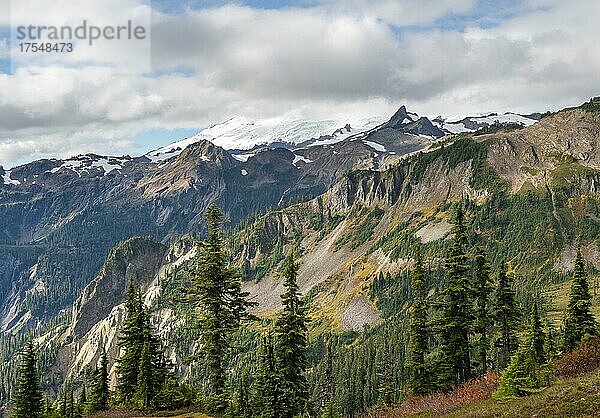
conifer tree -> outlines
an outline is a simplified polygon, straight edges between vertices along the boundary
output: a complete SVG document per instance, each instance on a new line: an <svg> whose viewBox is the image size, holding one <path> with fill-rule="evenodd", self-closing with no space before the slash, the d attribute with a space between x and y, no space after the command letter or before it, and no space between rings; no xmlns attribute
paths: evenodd
<svg viewBox="0 0 600 418"><path fill-rule="evenodd" d="M68 409L67 404L67 394L66 385L63 389L62 397L60 405L60 412L61 418L69 418L67 413Z"/></svg>
<svg viewBox="0 0 600 418"><path fill-rule="evenodd" d="M141 292L134 284L130 282L126 304L126 317L120 338L120 342L123 354L119 359L117 368L118 378L117 390L122 404L144 408L149 408L153 401L167 381L168 369L164 358L164 354L160 341L154 334L150 321L150 316L143 302Z"/></svg>
<svg viewBox="0 0 600 418"><path fill-rule="evenodd" d="M25 345L20 357L20 361L18 369L17 389L13 401L13 407L12 418L41 418L43 409L43 397L40 385L37 364L37 357L34 345L32 341L28 341Z"/></svg>
<svg viewBox="0 0 600 418"><path fill-rule="evenodd" d="M59 411L56 410L51 399L49 397L45 397L45 404L43 416L45 418L60 418L60 416Z"/></svg>
<svg viewBox="0 0 600 418"><path fill-rule="evenodd" d="M430 388L430 377L425 364L425 357L428 351L429 337L427 294L424 272L420 252L417 252L415 259L415 266L413 270L411 279L413 302L410 313L408 357L407 367L409 375L409 386L411 394L422 395L428 392Z"/></svg>
<svg viewBox="0 0 600 418"><path fill-rule="evenodd" d="M253 409L257 417L262 418L277 418L286 417L285 412L286 409L283 402L282 395L281 378L277 367L273 343L273 339L271 335L267 335L263 339L260 352L257 373L255 377L255 391L253 399Z"/></svg>
<svg viewBox="0 0 600 418"><path fill-rule="evenodd" d="M329 337L325 345L325 359L326 359L324 375L324 380L322 393L323 405L329 404L333 401L334 395L334 366L333 351L331 337Z"/></svg>
<svg viewBox="0 0 600 418"><path fill-rule="evenodd" d="M132 278L129 282L127 297L125 304L126 315L123 324L119 337L119 343L122 353L118 360L117 369L118 380L117 385L117 392L121 403L125 405L132 404L137 390L138 376L143 345L143 327L141 315L142 308L141 303L141 296Z"/></svg>
<svg viewBox="0 0 600 418"><path fill-rule="evenodd" d="M87 396L86 381L84 380L78 399L77 404L77 411L78 411L77 415L79 416L83 416L84 411L86 410L87 402Z"/></svg>
<svg viewBox="0 0 600 418"><path fill-rule="evenodd" d="M571 350L582 340L585 335L596 335L598 328L596 321L591 311L591 297L588 285L583 258L580 250L578 249L575 263L571 288L570 296L564 320L563 350Z"/></svg>
<svg viewBox="0 0 600 418"><path fill-rule="evenodd" d="M545 334L543 330L543 326L540 317L538 309L537 301L533 303L530 321L530 343L532 352L538 364L543 364L546 362L545 343Z"/></svg>
<svg viewBox="0 0 600 418"><path fill-rule="evenodd" d="M248 381L249 379L247 370L244 368L239 379L235 397L232 402L226 417L235 418L250 418L253 416L250 404L248 385Z"/></svg>
<svg viewBox="0 0 600 418"><path fill-rule="evenodd" d="M75 416L75 411L76 413L75 407L76 407L74 399L73 389L71 385L69 386L68 397L68 414L71 418Z"/></svg>
<svg viewBox="0 0 600 418"><path fill-rule="evenodd" d="M282 380L283 400L286 410L284 415L292 417L306 410L308 399L308 386L305 374L307 366L307 351L308 347L306 310L303 304L297 283L298 266L295 261L293 252L291 252L286 260L283 272L285 292L281 297L283 310L276 322L277 354L278 366Z"/></svg>
<svg viewBox="0 0 600 418"><path fill-rule="evenodd" d="M546 359L550 360L555 357L558 353L557 338L558 337L557 332L554 326L548 320L546 323L546 338L545 349Z"/></svg>
<svg viewBox="0 0 600 418"><path fill-rule="evenodd" d="M337 403L334 397L334 370L332 346L333 345L330 338L325 345L325 362L324 379L321 397L321 405L323 409L322 418L336 418L341 417Z"/></svg>
<svg viewBox="0 0 600 418"><path fill-rule="evenodd" d="M108 409L109 395L108 366L108 361L104 345L102 345L102 352L97 366L94 372L89 402L87 408L87 412L93 412L102 411Z"/></svg>
<svg viewBox="0 0 600 418"><path fill-rule="evenodd" d="M523 344L519 348L511 360L507 368L502 372L498 388L493 397L499 399L508 399L523 395L528 393L539 386L537 379L536 381L534 371L536 367L533 360L531 345Z"/></svg>
<svg viewBox="0 0 600 418"><path fill-rule="evenodd" d="M500 370L504 369L509 364L512 353L517 347L515 331L518 315L518 311L515 299L515 293L513 289L512 276L508 275L506 271L506 265L503 263L498 275L498 285L494 297L495 319L496 325L499 330L500 335L496 342L496 345L499 351L497 365Z"/></svg>
<svg viewBox="0 0 600 418"><path fill-rule="evenodd" d="M342 416L337 406L336 402L332 401L325 405L327 406L323 409L322 418L342 418Z"/></svg>
<svg viewBox="0 0 600 418"><path fill-rule="evenodd" d="M60 411L61 418L74 418L74 403L72 386L66 382L63 391L62 398L61 402Z"/></svg>
<svg viewBox="0 0 600 418"><path fill-rule="evenodd" d="M490 273L490 268L485 251L481 247L477 247L475 253L475 273L473 286L474 308L474 331L478 336L477 345L477 352L479 364L479 373L484 374L488 368L489 362L488 350L490 345L489 334L489 330L492 324L490 305L493 286Z"/></svg>
<svg viewBox="0 0 600 418"><path fill-rule="evenodd" d="M386 343L389 339L389 338L386 334L380 343L377 351L376 349L376 360L378 384L379 405L385 407L389 407L393 405L394 399L395 389L393 372L391 362L389 349Z"/></svg>
<svg viewBox="0 0 600 418"><path fill-rule="evenodd" d="M240 326L242 320L248 317L247 309L254 304L246 300L248 293L241 290L241 274L227 264L227 258L225 253L221 227L223 215L215 204L211 204L205 214L208 225L208 231L207 238L198 245L196 257L189 274L192 285L184 291L187 295L186 300L194 304L197 310L199 323L202 333L202 348L206 363L210 385L209 396L216 412L224 412L227 406L225 395L225 371L224 358L231 345L231 336Z"/></svg>
<svg viewBox="0 0 600 418"><path fill-rule="evenodd" d="M464 221L464 214L462 209L459 205L456 210L455 223L453 229L454 236L445 261L446 279L446 287L443 291L443 298L441 304L442 318L441 329L442 347L442 355L443 369L440 375L440 384L444 389L448 389L452 386L463 383L471 377L471 371L469 333L472 323L471 292L468 274L469 267L465 249L467 242Z"/></svg>
<svg viewBox="0 0 600 418"><path fill-rule="evenodd" d="M160 341L153 333L148 313L140 299L139 323L141 328L142 343L142 349L139 361L138 379L134 399L135 405L142 408L149 408L156 397L166 383L168 375L168 371Z"/></svg>
<svg viewBox="0 0 600 418"><path fill-rule="evenodd" d="M543 366L546 361L546 356L544 348L544 340L545 338L537 305L535 301L532 307L527 342L519 347L507 368L502 372L499 387L495 394L495 398L502 399L510 398L527 394L543 385Z"/></svg>
<svg viewBox="0 0 600 418"><path fill-rule="evenodd" d="M151 389L152 383L151 370L152 366L149 344L145 343L143 346L140 359L140 364L138 378L137 388L135 396L138 405L144 408L149 408L152 397Z"/></svg>

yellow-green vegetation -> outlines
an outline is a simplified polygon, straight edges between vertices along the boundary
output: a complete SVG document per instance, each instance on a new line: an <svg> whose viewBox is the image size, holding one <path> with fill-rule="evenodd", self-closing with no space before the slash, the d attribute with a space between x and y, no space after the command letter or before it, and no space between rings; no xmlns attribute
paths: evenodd
<svg viewBox="0 0 600 418"><path fill-rule="evenodd" d="M522 172L533 176L537 176L540 172L540 170L536 168L525 166L520 167L520 169Z"/></svg>
<svg viewBox="0 0 600 418"><path fill-rule="evenodd" d="M362 294L366 296L377 269L377 265L373 260L366 256L362 256L349 262L346 266L347 274L340 274L330 277L323 286L317 286L314 292L318 292L325 288L330 289L325 293L320 295L312 294L311 297L319 301L309 315L313 323L311 334L316 336L320 333L325 333L331 330L341 330L342 326L340 318L340 313L344 311L354 298ZM378 309L373 306L375 312ZM357 283L362 283L362 285L357 285Z"/></svg>
<svg viewBox="0 0 600 418"><path fill-rule="evenodd" d="M349 245L353 251L372 237L373 231L380 221L384 213L382 209L375 207L371 209L357 207L348 217L351 221L347 232L335 242L336 251L345 245Z"/></svg>
<svg viewBox="0 0 600 418"><path fill-rule="evenodd" d="M543 294L546 300L551 301L552 308L547 313L548 319L557 327L562 325L563 316L568 304L571 284L571 280L559 284L550 286L545 290ZM592 312L596 318L600 318L600 276L593 276L588 278L588 282L590 287L590 292L592 296Z"/></svg>
<svg viewBox="0 0 600 418"><path fill-rule="evenodd" d="M600 405L600 370L591 374L573 378L555 381L552 386L537 393L529 396L508 401L499 401L489 400L472 403L452 412L442 416L449 417L475 417L479 418L488 417L585 417L598 416L598 405ZM441 416L431 414L421 414L417 417Z"/></svg>
<svg viewBox="0 0 600 418"><path fill-rule="evenodd" d="M574 157L570 156L560 156L560 164L551 173L551 185L555 188L568 187L575 183L578 183L581 178L597 173L596 170L584 166L578 163Z"/></svg>
<svg viewBox="0 0 600 418"><path fill-rule="evenodd" d="M521 194L525 194L529 192L534 193L540 195L544 196L542 195L545 193L545 189L542 187L537 187L530 181L525 181L521 186L518 191L517 193Z"/></svg>

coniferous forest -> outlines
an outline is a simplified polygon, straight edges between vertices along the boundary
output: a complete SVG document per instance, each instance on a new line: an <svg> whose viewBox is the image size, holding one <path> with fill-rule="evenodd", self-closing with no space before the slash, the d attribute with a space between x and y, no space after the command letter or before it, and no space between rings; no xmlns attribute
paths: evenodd
<svg viewBox="0 0 600 418"><path fill-rule="evenodd" d="M15 332L0 334L1 414L18 417L102 417L192 413L218 417L378 417L471 412L478 416L525 415L543 410L542 404L551 402L554 416L586 415L595 404L593 393L581 404L572 399L594 387L600 350L596 251L600 229L600 201L597 193L598 171L583 165L577 158L553 153L547 173L526 167L504 173L522 136L550 132L570 138L571 131L554 126L564 119L583 128L598 123L597 98L588 104L544 116L534 128L499 130L485 135L457 134L399 161L387 170L351 170L327 192L254 215L236 224L214 201L192 219L203 219L199 231L159 242L146 228L137 228L145 237L130 236L136 229L135 215L125 217L126 228L105 213L87 220L96 235L113 234L94 249L82 231L60 230L56 252L27 246L20 261L38 262L27 272L30 277L63 277L57 288L40 280L26 292L22 323L13 320ZM99 273L84 287L81 283L91 270ZM10 247L5 251L10 260L22 250ZM73 305L67 296L82 293ZM102 267L98 261L105 250L108 254ZM126 238L110 250L110 241Z"/></svg>
<svg viewBox="0 0 600 418"><path fill-rule="evenodd" d="M462 200L452 206L452 231L441 260L436 266L425 259L419 244L413 247L411 267L399 277L380 275L373 280L370 291L389 313L383 323L360 334L322 332L317 334L312 320L310 295L302 296L297 283L299 265L293 250L286 254L279 273L285 290L281 296L281 310L262 318L250 313L255 304L242 289L243 272L232 263L222 226L223 215L214 204L204 213L208 227L206 237L196 242L195 259L178 274L182 277L172 302L190 311L198 338L195 351L186 361L199 372L196 379L181 380L166 353L166 342L158 334L134 276L129 279L123 323L118 332L119 355L115 362L115 381L111 383L104 344L97 365L79 381L65 382L61 391L52 396L43 393L40 382L39 355L35 340L28 341L20 356L11 416L27 418L70 418L90 416L109 416L116 411L201 411L216 417L330 417L353 416L370 411L388 411L391 416L395 407L436 394L447 394L485 378L499 381L492 397L500 401L534 394L552 385L557 356L576 351L581 344L589 343L598 332L598 325L593 315L587 270L581 251L577 251L568 302L561 328L557 330L544 314L545 300L538 294L531 295L526 306L517 296L514 276L504 259L492 265L482 241L470 236L465 225L469 215ZM403 287L389 293L390 285ZM385 299L390 295L400 300Z"/></svg>

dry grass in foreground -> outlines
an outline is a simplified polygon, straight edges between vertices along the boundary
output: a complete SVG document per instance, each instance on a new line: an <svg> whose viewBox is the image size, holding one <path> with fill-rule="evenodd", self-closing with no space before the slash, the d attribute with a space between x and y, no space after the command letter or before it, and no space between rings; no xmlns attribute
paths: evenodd
<svg viewBox="0 0 600 418"><path fill-rule="evenodd" d="M128 411L117 410L113 411L105 411L96 413L89 416L89 418L162 418L166 417L175 418L212 418L204 413L196 412L161 412L152 413L148 415L144 415L137 411Z"/></svg>
<svg viewBox="0 0 600 418"><path fill-rule="evenodd" d="M600 337L593 337L572 351L565 354L554 360L556 381L549 387L535 394L507 401L498 401L491 399L491 394L497 388L498 376L492 373L471 382L447 394L434 394L419 398L413 398L406 401L400 408L376 411L364 416L374 418L415 416L420 417L440 417L475 418L554 417L560 418L569 417L600 417Z"/></svg>
<svg viewBox="0 0 600 418"><path fill-rule="evenodd" d="M405 417L420 414L443 415L458 409L463 406L474 402L489 399L498 386L499 377L496 373L489 371L484 375L465 384L448 393L444 393L440 392L421 397L408 398L399 408L374 411L364 415L370 418Z"/></svg>

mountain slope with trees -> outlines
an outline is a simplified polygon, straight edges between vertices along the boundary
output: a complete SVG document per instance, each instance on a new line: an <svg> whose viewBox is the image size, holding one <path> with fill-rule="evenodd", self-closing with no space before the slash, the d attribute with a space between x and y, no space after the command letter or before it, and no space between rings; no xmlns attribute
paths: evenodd
<svg viewBox="0 0 600 418"><path fill-rule="evenodd" d="M199 248L191 237L173 241L166 250L158 245L159 265L149 271L139 295L156 335L164 339L165 355L174 361L172 371L199 390L205 400L211 392L227 394L228 407L252 405L248 398L272 411L312 409L332 415L349 415L375 408L397 406L411 395L447 390L491 369L500 371L508 367L517 379L525 378L517 393L533 382L540 386L550 348L544 346L544 359L539 354L541 335L557 332L545 312L553 310L552 301L544 298L547 288L570 280L570 266L575 260L574 301L568 304L568 319L582 329L573 338L578 342L597 330L587 314L595 288L587 278L596 272L596 251L600 212L598 196L600 115L580 107L548 116L531 128L483 135L461 135L426 152L415 154L386 171L352 171L322 195L308 201L266 213L225 232L222 243L225 249L216 272L236 280L208 281L208 260L198 256ZM92 324L84 335L73 334L72 327L57 327L37 341L48 353L40 369L58 368L61 384L68 378L78 395L87 368L97 366L105 329L119 329L128 321L126 296L117 297L90 292L83 305L100 306L110 297L114 305L109 315ZM210 327L214 332L227 329L232 347L213 363L222 365L224 372L210 371L198 345L202 340L202 323L221 310L201 309L202 314L180 302L182 279L191 273L204 278L193 293L198 301L227 289L258 304L253 307L227 297L233 319L248 307L258 318L243 324L233 321L234 326ZM72 343L74 358L62 357L62 364L85 358L67 371L51 357L60 340ZM288 343L306 353L305 359L291 357ZM434 371L432 381L417 380L422 369ZM117 354L119 341L112 338L105 351ZM226 390L210 390L218 373ZM281 339L281 330L294 327L293 338ZM106 367L115 377L115 355ZM42 386L57 388L56 382L43 381ZM308 312L300 312L300 294ZM524 371L512 366L516 355L516 366L528 364ZM216 405L216 411L227 411L225 405ZM209 283L227 285L220 290ZM582 140L570 139L575 132ZM293 251L297 259L285 257Z"/></svg>

